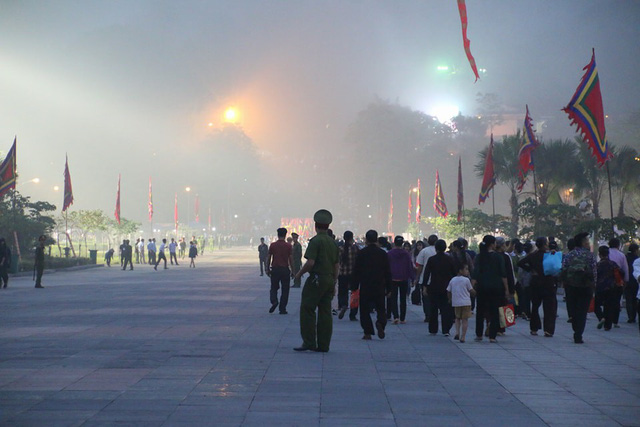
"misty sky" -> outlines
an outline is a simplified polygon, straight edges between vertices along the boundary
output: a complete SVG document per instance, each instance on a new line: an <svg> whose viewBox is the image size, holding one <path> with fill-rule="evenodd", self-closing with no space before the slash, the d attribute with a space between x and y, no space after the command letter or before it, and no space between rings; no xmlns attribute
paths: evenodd
<svg viewBox="0 0 640 427"><path fill-rule="evenodd" d="M237 107L241 125L273 170L282 156L294 157L309 146L339 151L347 127L376 96L433 114L442 106L457 106L463 114L476 114L476 92L497 93L505 113L522 114L527 103L535 120L549 120L555 133L544 137L568 137L574 134L561 108L569 102L595 46L606 112L612 119L640 109L640 47L640 2L592 0L559 1L467 1L471 48L478 64L488 71L476 85L463 50L457 6L455 0L387 1L11 1L0 1L0 150L4 155L16 134L19 142L19 191L61 205L62 194L53 192L53 185L62 185L65 152L69 155L75 198L74 210L100 208L113 213L118 172L122 174L122 216L141 221L146 219L147 179L153 175L157 222L172 222L174 193L184 198L184 187L190 185L206 199L206 188L219 184L198 180L199 172L191 167L211 129L221 126L226 107ZM456 75L437 73L436 67L443 64L456 69ZM478 184L466 184L474 199ZM39 184L26 182L35 177L42 179ZM454 195L454 182L445 191ZM319 207L309 204L310 213Z"/></svg>

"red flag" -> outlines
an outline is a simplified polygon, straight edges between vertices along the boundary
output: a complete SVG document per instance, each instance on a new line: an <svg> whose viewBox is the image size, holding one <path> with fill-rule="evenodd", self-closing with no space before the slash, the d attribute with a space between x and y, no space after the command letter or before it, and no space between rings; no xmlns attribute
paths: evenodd
<svg viewBox="0 0 640 427"><path fill-rule="evenodd" d="M17 162L16 149L17 137L15 137L13 144L6 156L0 167L0 198L11 189L15 189L17 177Z"/></svg>
<svg viewBox="0 0 640 427"><path fill-rule="evenodd" d="M412 216L412 196L413 188L410 188L408 202L408 223L411 224Z"/></svg>
<svg viewBox="0 0 640 427"><path fill-rule="evenodd" d="M592 58L589 64L582 69L586 70L576 91L568 105L563 109L568 115L572 125L576 125L579 133L584 137L599 165L602 166L612 156L606 136L605 123L604 121L605 117L603 107L598 73L595 58L595 50L593 50Z"/></svg>
<svg viewBox="0 0 640 427"><path fill-rule="evenodd" d="M420 179L418 179L417 186L416 207L416 223L420 224L421 220L421 206L420 185Z"/></svg>
<svg viewBox="0 0 640 427"><path fill-rule="evenodd" d="M460 222L462 221L464 206L463 183L462 177L461 157L459 157L458 176L458 182L457 205L457 221Z"/></svg>
<svg viewBox="0 0 640 427"><path fill-rule="evenodd" d="M196 194L195 201L195 210L194 208L195 214L195 220L197 224L199 221L199 212L200 208L199 195Z"/></svg>
<svg viewBox="0 0 640 427"><path fill-rule="evenodd" d="M468 24L466 7L465 0L458 0L458 6L462 29L462 33L464 49L469 62L472 69L476 78L476 82L479 78L479 76L475 60L470 50L470 41L467 36L467 28Z"/></svg>
<svg viewBox="0 0 640 427"><path fill-rule="evenodd" d="M388 219L388 228L387 230L388 234L392 234L393 222L393 193L391 189L390 198L390 209Z"/></svg>
<svg viewBox="0 0 640 427"><path fill-rule="evenodd" d="M74 199L72 189L72 185L69 171L68 162L68 157L66 157L64 175L64 188L63 203L62 212L65 212L69 206L73 204Z"/></svg>
<svg viewBox="0 0 640 427"><path fill-rule="evenodd" d="M444 196L439 177L439 173L436 169L435 189L434 200L434 208L437 213L441 216L445 218L448 216L448 211L446 205Z"/></svg>
<svg viewBox="0 0 640 427"><path fill-rule="evenodd" d="M176 233L177 236L178 226L178 203L177 192L175 195L174 214L174 221Z"/></svg>
<svg viewBox="0 0 640 427"><path fill-rule="evenodd" d="M517 186L518 192L522 191L526 181L528 171L534 171L534 165L532 153L534 149L538 147L539 143L536 138L532 126L532 121L529 115L528 105L527 104L523 132L523 138L520 147L518 156L519 162L519 182Z"/></svg>
<svg viewBox="0 0 640 427"><path fill-rule="evenodd" d="M484 203L489 195L490 190L495 186L496 181L494 169L493 154L494 143L493 140L493 135L491 134L490 146L485 160L485 166L483 179L478 204Z"/></svg>
<svg viewBox="0 0 640 427"><path fill-rule="evenodd" d="M152 222L154 210L153 208L152 189L152 181L150 176L149 178L149 182L148 203L148 213L149 221Z"/></svg>
<svg viewBox="0 0 640 427"><path fill-rule="evenodd" d="M117 190L117 196L116 200L115 213L114 211L115 218L119 225L121 223L121 219L120 214L121 213L120 208L120 173L119 176Z"/></svg>

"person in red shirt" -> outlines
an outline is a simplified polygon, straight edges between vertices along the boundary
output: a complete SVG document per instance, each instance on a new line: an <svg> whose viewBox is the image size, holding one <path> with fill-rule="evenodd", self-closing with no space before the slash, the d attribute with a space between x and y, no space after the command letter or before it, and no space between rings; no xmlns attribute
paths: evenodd
<svg viewBox="0 0 640 427"><path fill-rule="evenodd" d="M285 240L287 232L285 228L277 228L278 240L270 245L266 265L266 271L271 280L270 298L271 306L268 313L273 313L279 305L280 314L287 314L286 307L288 302L292 264L292 246ZM278 301L278 290L281 284L282 288L280 301Z"/></svg>

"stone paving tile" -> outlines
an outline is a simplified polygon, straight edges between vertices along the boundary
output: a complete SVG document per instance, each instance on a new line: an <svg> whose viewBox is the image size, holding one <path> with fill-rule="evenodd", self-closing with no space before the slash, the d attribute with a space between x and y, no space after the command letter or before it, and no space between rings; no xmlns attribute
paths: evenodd
<svg viewBox="0 0 640 427"><path fill-rule="evenodd" d="M592 316L588 322L584 346L574 346L562 302L555 338L530 337L527 323L519 320L497 344L469 341L463 345L441 335L429 336L420 307L409 306L407 325L388 325L386 340L361 341L360 323L334 319L334 335L330 353L294 353L291 348L300 345L298 322L299 289L291 289L289 316L268 315L268 279L257 277L253 250L235 249L202 257L197 270L176 266L160 273L141 265L131 272L105 268L46 276L46 292L35 294L27 278L14 278L10 291L0 295L0 311L7 319L0 331L0 425L185 426L213 424L217 426L265 425L434 426L640 425L640 340L636 325L621 324L621 328L605 333L596 329Z"/></svg>

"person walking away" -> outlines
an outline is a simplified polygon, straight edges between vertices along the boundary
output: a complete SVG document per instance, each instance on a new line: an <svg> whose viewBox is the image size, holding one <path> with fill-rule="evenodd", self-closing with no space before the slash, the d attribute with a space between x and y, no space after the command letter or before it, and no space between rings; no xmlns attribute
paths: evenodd
<svg viewBox="0 0 640 427"><path fill-rule="evenodd" d="M597 265L597 270L595 296L595 313L599 321L597 328L602 329L603 325L605 331L611 330L615 317L615 313L619 308L619 302L617 298L618 277L621 281L622 274L618 265L609 258L610 252L610 248L606 246L601 246L597 249L600 260Z"/></svg>
<svg viewBox="0 0 640 427"><path fill-rule="evenodd" d="M124 240L124 262L122 270L126 270L127 264L129 264L130 268L130 270L133 270L132 255L132 247L129 240Z"/></svg>
<svg viewBox="0 0 640 427"><path fill-rule="evenodd" d="M574 343L579 344L584 343L583 337L589 306L593 296L597 274L597 267L595 255L590 251L589 233L579 233L573 239L573 243L576 247L563 257L561 277L565 286L568 310L571 314L571 322L574 333Z"/></svg>
<svg viewBox="0 0 640 427"><path fill-rule="evenodd" d="M268 312L272 314L279 305L279 314L288 314L286 309L288 302L292 265L292 247L285 239L287 232L286 228L278 228L277 233L278 239L269 246L268 256L266 263L266 272L271 281L270 296L271 307ZM278 300L278 291L281 287L281 293L280 300Z"/></svg>
<svg viewBox="0 0 640 427"><path fill-rule="evenodd" d="M265 244L265 240L263 237L259 239L261 243L258 247L259 256L260 270L260 276L263 276L266 265L266 263L268 256L268 251L269 247Z"/></svg>
<svg viewBox="0 0 640 427"><path fill-rule="evenodd" d="M124 239L119 247L119 255L121 266L121 268L124 264L125 250L126 242Z"/></svg>
<svg viewBox="0 0 640 427"><path fill-rule="evenodd" d="M144 241L145 240L141 238L139 243L138 244L138 249L140 256L140 263L142 264L146 264L146 257L145 255L146 249Z"/></svg>
<svg viewBox="0 0 640 427"><path fill-rule="evenodd" d="M7 288L8 286L8 274L11 264L11 251L7 245L4 237L0 237L0 287Z"/></svg>
<svg viewBox="0 0 640 427"><path fill-rule="evenodd" d="M489 336L490 342L495 343L499 326L499 308L502 301L509 296L509 292L504 262L504 258L499 254L495 252L496 237L489 235L485 235L479 246L480 250L478 255L474 258L474 270L472 274L472 284L476 293L476 341L481 341L483 338L483 332L485 317L489 320Z"/></svg>
<svg viewBox="0 0 640 427"><path fill-rule="evenodd" d="M299 241L299 235L294 232L291 236L293 240L292 251L293 265L292 276L294 277L293 288L301 288L301 281L299 278L296 282L295 276L302 267L302 246Z"/></svg>
<svg viewBox="0 0 640 427"><path fill-rule="evenodd" d="M394 248L387 253L390 266L392 285L392 292L389 300L393 317L393 324L406 324L407 298L409 284L415 279L415 268L412 262L410 252L403 247L405 242L403 237L399 235L394 238ZM400 297L400 310L398 313L398 297ZM388 306L387 311L390 311Z"/></svg>
<svg viewBox="0 0 640 427"><path fill-rule="evenodd" d="M609 259L617 264L623 276L624 283L626 284L629 280L629 269L627 260L623 252L619 251L620 245L620 240L614 237L608 241L609 250ZM614 310L612 319L614 328L619 328L620 305L622 296L624 292L624 286L614 286L614 298L616 302L617 309Z"/></svg>
<svg viewBox="0 0 640 427"><path fill-rule="evenodd" d="M428 294L425 290L429 283L424 281L424 269L429 258L436 255L435 244L438 239L437 235L430 235L427 240L427 245L418 255L416 261L416 279L415 286L419 287L422 298L422 304L423 312L425 316L424 321L425 323L429 322L430 316L430 304Z"/></svg>
<svg viewBox="0 0 640 427"><path fill-rule="evenodd" d="M190 263L190 268L195 268L195 259L198 255L198 251L197 246L192 240L190 243L189 253Z"/></svg>
<svg viewBox="0 0 640 427"><path fill-rule="evenodd" d="M354 276L355 260L359 250L357 246L354 242L353 232L349 231L345 231L343 235L344 243L339 249L339 259L338 288L338 302L340 310L338 318L342 319L349 308L349 291L355 291ZM357 320L358 307L350 309L349 318L352 321Z"/></svg>
<svg viewBox="0 0 640 427"><path fill-rule="evenodd" d="M442 332L443 336L448 336L453 323L453 310L448 300L446 290L451 279L456 276L457 272L454 262L451 256L445 253L447 246L445 240L440 239L435 242L436 255L428 259L425 269L424 278L425 283L430 283L427 287L422 289L429 295L430 307L429 332L432 336L438 333L438 314L440 312Z"/></svg>
<svg viewBox="0 0 640 427"><path fill-rule="evenodd" d="M573 307L569 303L567 297L567 284L565 283L565 279L564 274L561 273L560 278L560 284L561 282L564 289L564 301L565 301L568 318L567 323L572 323L573 314L572 311ZM567 242L567 252L562 255L562 265L564 266L565 262L564 261L568 254L575 249L576 245L573 238L569 238Z"/></svg>
<svg viewBox="0 0 640 427"><path fill-rule="evenodd" d="M44 270L44 265L45 255L44 250L46 238L44 234L39 237L39 243L36 248L34 269L36 274L35 281L35 288L45 288L42 285L42 278Z"/></svg>
<svg viewBox="0 0 640 427"><path fill-rule="evenodd" d="M519 298L520 317L528 322L531 315L531 288L530 288L532 273L519 267L518 266L518 262L533 251L533 245L529 242L527 242L522 245L522 252L515 264L517 269L517 288L519 285L520 289L518 294Z"/></svg>
<svg viewBox="0 0 640 427"><path fill-rule="evenodd" d="M511 256L509 254L511 248L507 245L507 241L502 237L496 237L496 252L501 254L505 261L505 268L510 297L504 300L502 306L504 306L512 302L513 302L515 310L515 302L512 296L515 294L515 276L514 269ZM506 328L501 327L499 330L498 335L501 336L505 334Z"/></svg>
<svg viewBox="0 0 640 427"><path fill-rule="evenodd" d="M169 244L170 259L171 265L173 265L175 259L175 265L177 266L179 265L177 259L177 252L178 244L176 243L174 238L171 238L171 242Z"/></svg>
<svg viewBox="0 0 640 427"><path fill-rule="evenodd" d="M365 236L367 246L357 253L354 269L354 278L355 286L360 289L360 323L364 333L362 340L370 340L374 332L374 326L371 317L371 312L375 308L377 319L376 324L377 334L380 339L385 339L386 315L385 300L391 293L392 287L390 266L386 252L378 246L378 233L374 230L368 230Z"/></svg>
<svg viewBox="0 0 640 427"><path fill-rule="evenodd" d="M458 272L457 276L451 279L447 288L447 292L449 300L454 310L456 332L454 339L464 343L466 338L466 334L468 327L468 320L471 316L471 296L475 294L469 278L469 268L467 264L463 263L458 266Z"/></svg>
<svg viewBox="0 0 640 427"><path fill-rule="evenodd" d="M530 324L530 335L538 335L538 331L543 327L545 337L553 337L555 330L557 307L556 284L555 277L549 275L545 275L544 268L544 256L548 249L548 241L546 237L538 237L535 243L537 250L524 258L518 262L518 266L526 271L531 272L531 298L532 302ZM542 304L544 324L540 320L539 309Z"/></svg>
<svg viewBox="0 0 640 427"><path fill-rule="evenodd" d="M302 291L300 307L300 331L303 342L301 346L293 349L297 351L311 351L328 352L330 347L332 328L331 301L334 295L335 284L337 280L339 266L338 249L333 240L327 233L329 226L333 219L329 210L321 209L314 214L316 235L309 241L304 257L307 261L294 277L299 279L306 273L310 273L304 284Z"/></svg>
<svg viewBox="0 0 640 427"><path fill-rule="evenodd" d="M626 309L628 318L627 323L635 323L637 314L637 306L635 303L636 296L639 291L639 285L637 280L633 273L633 264L638 257L639 248L638 244L632 243L629 246L626 258L628 266L629 278L624 289L624 292L626 304Z"/></svg>
<svg viewBox="0 0 640 427"><path fill-rule="evenodd" d="M162 239L162 242L160 246L158 254L156 263L154 267L155 270L157 270L157 266L161 263L160 262L164 260L164 269L168 269L167 264L167 262L165 254L166 243L166 239Z"/></svg>
<svg viewBox="0 0 640 427"><path fill-rule="evenodd" d="M186 241L184 237L182 238L180 238L179 245L179 254L181 259L184 259L186 251ZM193 242L189 242L190 247L192 243Z"/></svg>
<svg viewBox="0 0 640 427"><path fill-rule="evenodd" d="M139 246L140 238L138 238L135 243L134 245L135 255L135 260L136 264L139 264L140 262L140 257Z"/></svg>
<svg viewBox="0 0 640 427"><path fill-rule="evenodd" d="M104 258L106 263L108 267L110 267L112 258L113 258L114 254L114 250L115 249L111 248L109 250L105 252L105 254Z"/></svg>

